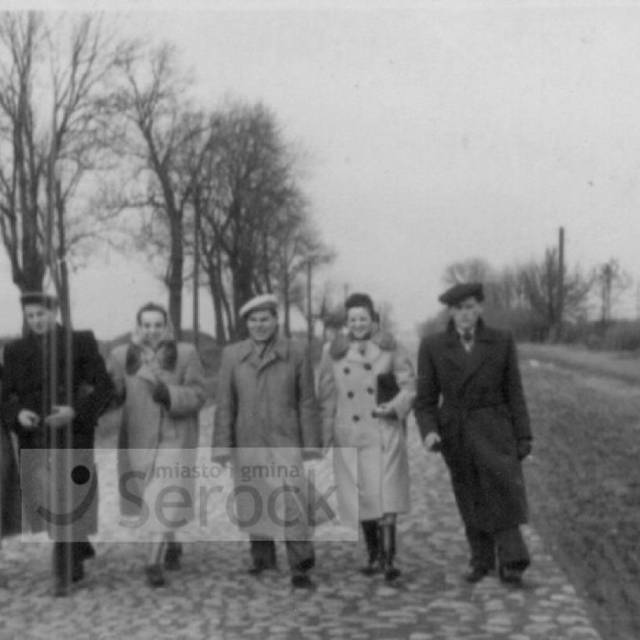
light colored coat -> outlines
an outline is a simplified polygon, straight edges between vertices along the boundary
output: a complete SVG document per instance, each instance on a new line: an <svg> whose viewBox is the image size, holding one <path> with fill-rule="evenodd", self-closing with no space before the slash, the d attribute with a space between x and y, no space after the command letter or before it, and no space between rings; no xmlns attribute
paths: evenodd
<svg viewBox="0 0 640 640"><path fill-rule="evenodd" d="M156 358L144 362L134 374L126 373L127 345L118 346L112 351L108 363L108 368L119 395L125 394L119 441L118 463L120 478L126 478L126 493L121 492L121 510L124 516L140 516L143 501L152 511L159 492L168 486L175 487L176 492L183 496L185 491L195 501L195 474L182 472L186 468L192 469L196 463L199 429L199 412L205 401L203 368L197 352L191 344L176 343L176 360L171 368L165 368ZM174 494L174 508L164 506L163 513L167 522L185 523L193 518L193 506L180 505ZM170 399L169 410L152 399L152 392L157 380L167 385Z"/></svg>
<svg viewBox="0 0 640 640"><path fill-rule="evenodd" d="M286 497L298 496L297 506L306 509L306 484L302 459L316 455L322 446L322 437L319 407L316 399L312 366L306 348L290 340L278 338L261 359L258 346L251 340L242 341L224 348L218 383L212 457L216 461L229 456L233 462L238 525L253 534L279 538L284 535L289 539L307 539L307 518L300 518L296 526L279 526L278 519L255 517L259 508L247 492L257 490L263 501L279 494L285 486L292 488L295 493L285 493ZM293 507L286 499L283 508Z"/></svg>
<svg viewBox="0 0 640 640"><path fill-rule="evenodd" d="M325 352L320 368L319 391L323 417L323 431L334 446L334 471L338 494L338 508L343 522L353 525L359 520L377 519L386 514L409 511L409 472L406 445L406 419L411 409L415 391L414 369L406 350L394 343L393 348L385 349L369 339L362 354L353 341L344 355L336 359L331 354L331 350ZM376 406L377 375L394 372L400 391L388 404L395 412L395 417L373 417L372 412Z"/></svg>

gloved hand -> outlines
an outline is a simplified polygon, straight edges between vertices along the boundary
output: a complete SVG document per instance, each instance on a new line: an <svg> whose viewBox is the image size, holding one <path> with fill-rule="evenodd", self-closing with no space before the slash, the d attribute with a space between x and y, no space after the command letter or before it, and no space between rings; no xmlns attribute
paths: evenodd
<svg viewBox="0 0 640 640"><path fill-rule="evenodd" d="M55 428L65 426L71 422L75 416L75 412L72 407L66 405L52 406L52 413L45 417L44 422L48 427Z"/></svg>
<svg viewBox="0 0 640 640"><path fill-rule="evenodd" d="M532 450L532 443L531 439L526 438L522 438L517 441L517 454L518 460L522 461L528 456L529 456Z"/></svg>
<svg viewBox="0 0 640 640"><path fill-rule="evenodd" d="M37 413L27 409L21 409L18 414L17 418L19 425L25 429L33 429L37 427L40 421L40 418Z"/></svg>
<svg viewBox="0 0 640 640"><path fill-rule="evenodd" d="M155 386L153 390L152 395L153 400L159 404L163 405L166 409L170 409L171 400L169 390L166 384L162 382L158 382Z"/></svg>
<svg viewBox="0 0 640 640"><path fill-rule="evenodd" d="M428 452L432 452L436 453L441 451L441 439L439 434L434 431L429 433L425 436L423 444L425 448Z"/></svg>

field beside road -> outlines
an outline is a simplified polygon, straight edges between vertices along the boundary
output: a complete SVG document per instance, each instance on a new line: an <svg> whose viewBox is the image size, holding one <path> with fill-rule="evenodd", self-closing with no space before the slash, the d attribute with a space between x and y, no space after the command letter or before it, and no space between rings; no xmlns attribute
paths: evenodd
<svg viewBox="0 0 640 640"><path fill-rule="evenodd" d="M532 419L535 441L533 458L525 463L530 498L532 523L542 535L548 547L578 590L588 601L592 615L607 640L640 639L640 359L611 354L601 354L562 347L523 345L520 349L523 377Z"/></svg>

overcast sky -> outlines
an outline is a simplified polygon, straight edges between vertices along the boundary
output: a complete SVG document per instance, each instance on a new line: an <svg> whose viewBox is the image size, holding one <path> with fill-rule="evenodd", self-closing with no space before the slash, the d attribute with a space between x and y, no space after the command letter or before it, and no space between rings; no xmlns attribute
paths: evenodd
<svg viewBox="0 0 640 640"><path fill-rule="evenodd" d="M614 256L635 279L640 280L639 222L640 182L640 7L594 3L421 2L376 4L314 3L200 3L216 10L196 10L197 4L182 0L179 10L150 11L148 3L126 3L142 9L118 17L127 33L176 43L185 67L193 69L196 101L215 107L227 96L266 103L276 114L288 138L307 151L305 187L311 199L313 216L326 242L336 248L338 260L323 276L392 303L397 324L408 328L437 311L444 267L452 262L481 256L497 267L542 256L546 247L557 241L558 226L566 227L568 262L589 268ZM127 330L138 304L150 298L164 299L163 290L141 266L111 254L107 265L100 256L72 281L75 325L93 327L102 338ZM4 311L0 320L0 334L19 325L15 289L7 276L1 284ZM635 314L635 285L619 311ZM210 328L210 301L204 297L204 329Z"/></svg>

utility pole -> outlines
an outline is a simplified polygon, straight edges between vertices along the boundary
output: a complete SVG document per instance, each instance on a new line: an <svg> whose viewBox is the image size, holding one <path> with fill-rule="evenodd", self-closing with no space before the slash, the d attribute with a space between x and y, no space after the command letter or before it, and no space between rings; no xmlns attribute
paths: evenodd
<svg viewBox="0 0 640 640"><path fill-rule="evenodd" d="M312 302L311 295L312 297L312 259L310 256L307 261L307 324L308 334L307 338L310 346L313 339L313 325Z"/></svg>
<svg viewBox="0 0 640 640"><path fill-rule="evenodd" d="M562 334L564 303L565 285L564 281L565 269L565 236L564 227L559 227L558 250L558 281L557 304L557 317L556 340L560 339Z"/></svg>

